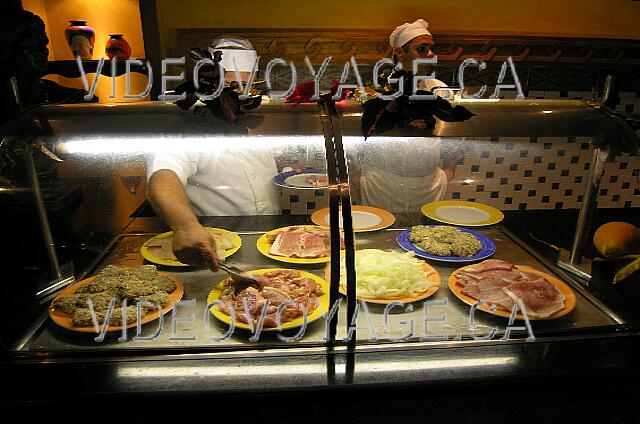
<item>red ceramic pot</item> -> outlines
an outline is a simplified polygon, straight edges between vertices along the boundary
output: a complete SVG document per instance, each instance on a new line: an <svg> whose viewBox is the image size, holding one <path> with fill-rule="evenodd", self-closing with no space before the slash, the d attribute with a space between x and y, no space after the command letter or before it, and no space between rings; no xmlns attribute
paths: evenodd
<svg viewBox="0 0 640 424"><path fill-rule="evenodd" d="M70 20L70 25L65 30L65 37L75 57L79 56L83 59L92 59L95 37L94 31L91 27L86 25L86 20Z"/></svg>
<svg viewBox="0 0 640 424"><path fill-rule="evenodd" d="M105 52L109 59L128 59L131 54L131 48L128 42L124 39L122 34L111 34L109 39L107 41L105 48Z"/></svg>

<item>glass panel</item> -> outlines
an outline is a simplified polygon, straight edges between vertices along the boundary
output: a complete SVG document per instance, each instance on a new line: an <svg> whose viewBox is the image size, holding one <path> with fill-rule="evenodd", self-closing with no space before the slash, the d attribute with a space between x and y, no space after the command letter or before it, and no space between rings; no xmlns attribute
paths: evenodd
<svg viewBox="0 0 640 424"><path fill-rule="evenodd" d="M407 291L401 304L392 304L393 295L380 302L359 303L355 336L360 343L428 340L485 338L496 340L505 335L508 317L471 309L475 298L465 298L450 277L458 268L490 258L528 267L556 278L575 296L575 307L560 319L531 320L531 330L514 329L509 338L614 330L623 320L594 297L590 287L582 287L553 265L556 259L530 249L528 233L544 225L552 226L562 210L580 208L596 143L607 143L602 134L614 134L599 112L583 102L461 102L477 115L462 123L437 123L432 130L394 128L366 139L362 135L362 105L341 101L337 118L329 125L316 104L290 106L273 101L246 113L237 124L211 116L183 112L170 103L157 102L126 105L87 105L42 108L33 123L44 132L43 144L64 161L59 163L36 151L35 160L61 268L81 280L98 275L112 265L135 268L146 263L178 281L184 291L170 311L137 329L110 332L96 340L96 331L82 332L67 319L67 328L53 321L46 309L57 292L36 296L50 282L24 276L21 290L7 295L19 305L30 305L11 335L16 349L24 352L109 351L200 348L207 350L324 344L328 326L322 314L329 309L326 245L310 245L319 251L291 253L291 244L277 242L276 233L292 226L328 226L329 191L326 185L325 135L341 136L346 154L357 253L368 248L400 255L409 249L418 252L421 277L428 268L431 290ZM236 328L230 333L224 314L213 317L206 304L218 299L213 291L229 274L168 263L176 253L165 244L176 217L147 201L154 193L150 170L173 169L197 215L199 226L228 230L225 264L244 270L283 268L299 270L308 290L315 289L311 279L323 285L315 294L322 303L306 328L296 324L284 332L263 331L259 339L251 339L252 332ZM410 228L421 225L447 225L452 223L496 245L476 260L427 258L424 250L408 239ZM343 297L338 313L338 338L345 341L349 336L346 302ZM259 295L278 302L296 297L280 286ZM30 264L39 276L50 270L46 252L34 257ZM376 272L392 279L406 269L385 270L394 258L380 258ZM623 184L639 166L630 164L612 171ZM429 210L423 206L439 200L474 202L475 208L454 203ZM576 219L562 231L563 247L570 250ZM309 236L309 230L292 229L293 239ZM43 242L36 230L27 248ZM273 326L274 309L265 315L266 326ZM200 192L203 188L215 197L211 200ZM310 235L326 241L325 234ZM249 306L239 303L239 312ZM523 328L522 320L512 325Z"/></svg>
<svg viewBox="0 0 640 424"><path fill-rule="evenodd" d="M366 138L362 135L364 107L356 102L344 103L339 107L339 119L348 167L356 242L356 285L358 293L357 341L367 341L494 339L505 337L506 327L517 326L517 330L509 331L509 338L539 337L552 334L573 334L584 331L613 331L623 320L594 298L591 293L554 264L556 259L537 254L521 241L520 237L534 243L527 233L542 225L553 226L559 209L573 208L576 216L571 226L553 230L570 239L562 246L570 250L579 208L582 203L595 144L603 146L612 140L593 134L613 133L596 110L583 102L565 101L480 101L453 102L467 108L476 115L465 122L436 122L435 127L423 129L397 124ZM558 310L550 315L528 297L527 289L515 293L524 283L539 279L539 287L551 287ZM509 324L510 308L518 297L530 306L530 329L521 317ZM379 215L379 226L364 229L364 214L372 218ZM480 299L498 307L491 313L474 306ZM408 273L412 265L406 255L413 255L418 264L416 272ZM466 279L459 268L472 267ZM513 268L503 274L491 267ZM342 337L347 336L345 322L340 328ZM492 259L504 262L484 262Z"/></svg>
<svg viewBox="0 0 640 424"><path fill-rule="evenodd" d="M326 328L322 314L326 311L329 297L324 270L331 247L327 229L311 226L310 214L328 208L328 196L323 128L319 105L309 104L292 107L281 102L267 102L232 124L213 116L208 112L182 112L172 103L155 102L127 105L104 105L48 107L38 112L39 124L49 129L45 144L64 160L56 168L55 185L80 192L78 201L62 216L51 217L51 227L71 226L71 233L54 239L64 252L62 258L74 264L78 280L99 276L98 281L118 286L117 299L127 298L130 305L141 295L158 295L136 285L141 280L156 278L153 269L138 267L149 264L178 284L176 290L168 290L174 307L164 309L163 319L152 319L138 330L134 326L127 331L110 331L103 337L96 334L88 307L83 311L84 324L74 324L61 303L51 318L45 310L43 320L35 322L17 347L24 351L53 352L63 351L194 348L223 349L262 346L324 343ZM172 249L172 243L194 237L179 211L181 190L175 190L170 180L152 180L157 175L170 169L197 217L198 229L214 228L217 257L227 256L223 264L245 271L281 269L296 269L293 275L265 274L257 289L241 287L232 306L239 316L249 307L251 316L230 330L228 303L213 316L206 305L225 297L221 283L229 277L227 273L182 265L205 262L206 255L192 257L194 251ZM261 308L252 302L270 302L259 338L252 339L251 324L259 325ZM303 329L302 305L309 308L309 325ZM285 331L273 331L279 311ZM97 297L91 297L97 308L106 308ZM67 296L85 282L64 291ZM276 307L286 301L293 302L281 310ZM136 275L121 275L135 269ZM100 291L104 288L92 286L91 290ZM138 312L127 310L127 317ZM125 267L126 272L110 266Z"/></svg>

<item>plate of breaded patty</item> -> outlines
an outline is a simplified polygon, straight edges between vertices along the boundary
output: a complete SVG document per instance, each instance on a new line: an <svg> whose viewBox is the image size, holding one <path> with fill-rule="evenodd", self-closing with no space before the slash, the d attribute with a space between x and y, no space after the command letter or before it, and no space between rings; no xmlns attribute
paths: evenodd
<svg viewBox="0 0 640 424"><path fill-rule="evenodd" d="M446 262L471 262L485 259L493 255L496 249L495 243L487 236L479 232L462 227L434 225L417 225L409 228L399 233L396 239L399 245L405 250L414 252L415 255L421 258Z"/></svg>
<svg viewBox="0 0 640 424"><path fill-rule="evenodd" d="M54 298L49 308L49 315L55 323L67 329L82 332L96 332L94 316L98 323L100 332L105 321L110 319L106 331L121 331L123 327L130 328L137 326L138 312L138 305L140 301L140 323L144 324L157 319L160 315L160 309L164 315L173 308L173 304L183 298L184 288L180 281L171 275L157 271L155 265L144 265L137 267L125 267L108 265L95 276L78 282L68 287ZM127 305L125 311L123 308L125 300Z"/></svg>

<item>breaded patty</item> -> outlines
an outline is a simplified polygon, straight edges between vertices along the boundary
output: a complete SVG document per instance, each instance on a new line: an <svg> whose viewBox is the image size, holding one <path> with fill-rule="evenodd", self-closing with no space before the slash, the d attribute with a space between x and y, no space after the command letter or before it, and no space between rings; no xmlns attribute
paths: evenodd
<svg viewBox="0 0 640 424"><path fill-rule="evenodd" d="M84 293L86 294L107 292L117 296L119 292L120 282L113 281L100 280L96 277L92 282L81 287L76 290L76 293Z"/></svg>
<svg viewBox="0 0 640 424"><path fill-rule="evenodd" d="M159 291L158 287L153 284L137 279L132 278L121 285L119 292L121 298L126 299L133 299L140 296L144 296L151 295Z"/></svg>
<svg viewBox="0 0 640 424"><path fill-rule="evenodd" d="M73 315L73 324L76 326L90 326L94 325L93 320L93 316L90 310L86 308L78 308ZM113 309L110 319L109 325L118 326L122 325L123 321L122 317L123 309L121 306ZM134 306L128 306L126 309L126 324L130 324L136 322L137 318L137 308ZM106 315L106 311L98 311L94 313L99 324L105 323ZM144 317L148 312L143 308L140 313L141 313L140 318Z"/></svg>
<svg viewBox="0 0 640 424"><path fill-rule="evenodd" d="M409 239L419 248L431 254L439 256L449 256L468 257L472 256L482 248L481 242L473 235L469 233L461 231L458 228L450 226L436 226L430 227L419 225L411 228L409 235Z"/></svg>
<svg viewBox="0 0 640 424"><path fill-rule="evenodd" d="M173 280L166 276L162 275L158 275L152 282L158 289L164 292L168 293L172 293L176 289L177 285Z"/></svg>
<svg viewBox="0 0 640 424"><path fill-rule="evenodd" d="M472 234L461 232L458 236L458 242L452 244L451 249L452 253L456 256L464 257L468 257L473 256L476 252L482 248L481 242L474 236Z"/></svg>
<svg viewBox="0 0 640 424"><path fill-rule="evenodd" d="M91 312L88 308L77 308L73 314L73 326L88 326L93 325L93 316ZM105 316L105 312L94 312L95 316L99 324L100 323L104 322Z"/></svg>
<svg viewBox="0 0 640 424"><path fill-rule="evenodd" d="M54 298L53 304L54 308L59 310L69 315L73 315L77 309L82 307L86 307L86 303L84 303L86 298L86 294L73 294L71 295L55 299Z"/></svg>
<svg viewBox="0 0 640 424"><path fill-rule="evenodd" d="M131 268L132 275L142 280L146 281L150 281L158 276L157 268L153 265L142 265L136 268Z"/></svg>
<svg viewBox="0 0 640 424"><path fill-rule="evenodd" d="M76 293L53 300L53 307L72 317L74 325L79 326L93 325L91 312L88 308L87 299L91 299L95 315L99 322L104 322L106 313L111 301L115 299L115 306L110 321L110 325L122 325L122 312L123 300L127 298L127 323L136 322L136 301L144 301L164 308L169 304L170 298L168 294L176 289L176 284L172 279L158 274L156 267L152 265L145 265L133 268L109 265L102 269L92 282L77 289ZM142 317L155 307L142 307Z"/></svg>
<svg viewBox="0 0 640 424"><path fill-rule="evenodd" d="M99 276L110 277L123 275L123 273L125 270L124 268L119 266L113 265L108 265L102 269L98 274Z"/></svg>
<svg viewBox="0 0 640 424"><path fill-rule="evenodd" d="M115 305L118 306L121 302L120 297L112 294L108 292L100 292L102 293L87 294L82 306L83 307L88 308L88 299L91 299L94 310L99 311L106 311L109 307L111 300L115 300Z"/></svg>
<svg viewBox="0 0 640 424"><path fill-rule="evenodd" d="M162 308L166 307L169 303L170 298L168 294L162 291L152 294L153 295L139 296L130 302L134 304L138 302L149 302L155 305L160 305L161 309ZM148 307L150 308L144 307L147 309L154 309L158 307Z"/></svg>
<svg viewBox="0 0 640 424"><path fill-rule="evenodd" d="M432 254L442 256L450 256L451 252L451 244L441 242L434 239L425 239L419 246L424 250Z"/></svg>
<svg viewBox="0 0 640 424"><path fill-rule="evenodd" d="M96 277L96 282L100 282L119 283L133 278L145 281L151 281L158 275L157 268L153 265L143 265L136 267L122 267L114 265L108 265L100 271Z"/></svg>
<svg viewBox="0 0 640 424"><path fill-rule="evenodd" d="M109 322L109 325L121 326L123 323L122 317L123 309L124 308L120 307L114 309L113 313ZM127 306L126 311L126 324L130 324L137 321L137 306ZM142 308L140 312L140 318L144 317L147 313L147 309Z"/></svg>

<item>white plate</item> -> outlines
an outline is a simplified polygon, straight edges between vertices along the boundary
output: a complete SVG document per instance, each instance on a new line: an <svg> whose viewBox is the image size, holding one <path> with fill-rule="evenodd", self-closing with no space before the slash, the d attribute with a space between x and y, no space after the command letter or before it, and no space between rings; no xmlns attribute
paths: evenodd
<svg viewBox="0 0 640 424"><path fill-rule="evenodd" d="M296 171L289 171L278 174L273 178L273 183L280 187L293 189L306 190L319 190L328 188L328 183L316 186L307 182L307 178L311 177L311 176L327 178L327 174L324 170L316 169L311 170L307 170L301 173Z"/></svg>
<svg viewBox="0 0 640 424"><path fill-rule="evenodd" d="M328 184L323 184L315 186L307 182L307 178L314 176L318 178L322 177L326 178L326 174L314 173L305 173L301 174L293 175L285 179L284 183L294 187L313 188L319 188L326 187Z"/></svg>
<svg viewBox="0 0 640 424"><path fill-rule="evenodd" d="M357 229L361 228L365 228L372 227L376 226L382 222L382 218L375 214L369 212L359 211L353 211L352 213L353 227ZM324 219L324 225L329 226L329 216L327 215ZM343 219L341 215L339 217L339 227L343 227Z"/></svg>
<svg viewBox="0 0 640 424"><path fill-rule="evenodd" d="M436 212L439 217L452 221L459 222L465 224L482 222L488 220L491 216L486 212L479 209L463 206L444 206L442 207L436 208Z"/></svg>
<svg viewBox="0 0 640 424"><path fill-rule="evenodd" d="M353 230L358 232L361 231L372 231L382 229L391 226L395 221L395 217L389 212L378 208L356 205L352 205L351 215L353 222ZM325 226L330 226L329 208L325 208L316 211L311 215L311 219L316 225ZM342 217L340 212L339 219L339 226L342 227L343 225Z"/></svg>
<svg viewBox="0 0 640 424"><path fill-rule="evenodd" d="M470 226L476 226L493 225L499 223L504 217L503 213L495 208L481 203L456 200L444 200L425 204L421 209L422 213L426 216L434 220L441 222L455 225Z"/></svg>

